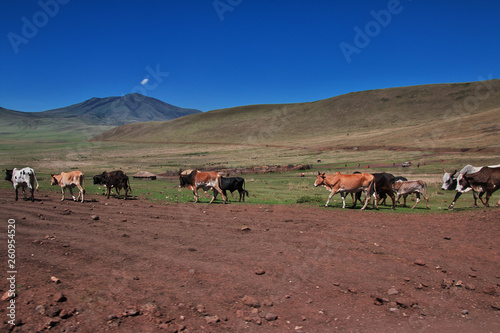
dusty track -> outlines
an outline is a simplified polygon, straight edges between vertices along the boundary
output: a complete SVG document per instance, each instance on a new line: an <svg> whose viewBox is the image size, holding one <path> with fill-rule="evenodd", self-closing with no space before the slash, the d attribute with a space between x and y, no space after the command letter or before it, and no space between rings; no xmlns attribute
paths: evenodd
<svg viewBox="0 0 500 333"><path fill-rule="evenodd" d="M7 300L1 303L2 330L18 332L37 332L52 327L50 331L67 332L164 332L373 332L500 332L500 326L500 222L500 209L495 209L429 214L395 214L296 206L274 206L205 204L160 205L138 200L127 201L99 196L87 196L85 203L59 202L60 195L52 192L38 192L36 202L14 201L14 191L0 190L1 223L0 248L2 266L1 295L7 290L7 219L16 219L16 282L18 289L16 300L16 327L7 324ZM52 282L51 277L60 278L60 283Z"/></svg>

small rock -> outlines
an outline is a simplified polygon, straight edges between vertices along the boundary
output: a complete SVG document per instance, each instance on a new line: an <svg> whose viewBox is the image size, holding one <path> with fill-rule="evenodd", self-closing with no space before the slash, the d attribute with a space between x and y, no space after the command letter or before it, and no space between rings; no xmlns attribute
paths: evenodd
<svg viewBox="0 0 500 333"><path fill-rule="evenodd" d="M251 231L251 230L248 226L244 226L239 230L246 232Z"/></svg>
<svg viewBox="0 0 500 333"><path fill-rule="evenodd" d="M128 219L124 218L119 221L123 222L127 222L127 220Z"/></svg>
<svg viewBox="0 0 500 333"><path fill-rule="evenodd" d="M357 294L357 290L353 288L348 288L348 291L353 294Z"/></svg>
<svg viewBox="0 0 500 333"><path fill-rule="evenodd" d="M148 314L154 314L158 312L159 310L158 306L155 304L151 302L149 302L140 307L140 311L143 313Z"/></svg>
<svg viewBox="0 0 500 333"><path fill-rule="evenodd" d="M263 275L265 274L265 270L261 268L256 268L254 272L256 275Z"/></svg>
<svg viewBox="0 0 500 333"><path fill-rule="evenodd" d="M56 292L53 297L53 301L56 302L63 302L67 300L66 296L64 295L60 292Z"/></svg>
<svg viewBox="0 0 500 333"><path fill-rule="evenodd" d="M419 259L414 262L414 263L419 266L426 266L426 264L423 260Z"/></svg>
<svg viewBox="0 0 500 333"><path fill-rule="evenodd" d="M245 296L242 299L243 304L244 304L250 307L259 308L261 305L259 301L254 297L252 296L247 296L249 295Z"/></svg>
<svg viewBox="0 0 500 333"><path fill-rule="evenodd" d="M91 218L91 220L98 220L101 218L97 215L92 215Z"/></svg>
<svg viewBox="0 0 500 333"><path fill-rule="evenodd" d="M462 310L461 313L463 315L468 315L469 314L469 310Z"/></svg>
<svg viewBox="0 0 500 333"><path fill-rule="evenodd" d="M207 324L215 324L219 322L220 322L220 320L218 316L216 315L212 316L205 316L204 318Z"/></svg>
<svg viewBox="0 0 500 333"><path fill-rule="evenodd" d="M490 286L492 287L486 287L483 291L483 293L488 294L486 295L497 296L498 294L498 293L495 286Z"/></svg>
<svg viewBox="0 0 500 333"><path fill-rule="evenodd" d="M60 313L59 316L61 319L65 319L70 318L73 314L73 312L68 310L63 309Z"/></svg>
<svg viewBox="0 0 500 333"><path fill-rule="evenodd" d="M42 304L43 305L38 305L35 309L36 312L42 315L44 315L46 311L46 306Z"/></svg>
<svg viewBox="0 0 500 333"><path fill-rule="evenodd" d="M272 301L267 299L268 300L264 300L262 303L263 306L271 307L275 304Z"/></svg>
<svg viewBox="0 0 500 333"><path fill-rule="evenodd" d="M395 288L390 288L387 293L389 294L387 295L398 295L399 293L399 291Z"/></svg>
<svg viewBox="0 0 500 333"><path fill-rule="evenodd" d="M467 290L474 290L476 289L474 285L470 284L466 284L465 287Z"/></svg>
<svg viewBox="0 0 500 333"><path fill-rule="evenodd" d="M49 318L45 323L45 328L47 328L49 329L56 326L60 321L60 319L56 318Z"/></svg>
<svg viewBox="0 0 500 333"><path fill-rule="evenodd" d="M443 279L441 283L441 287L444 289L448 289L452 287L454 283L454 280L450 279Z"/></svg>
<svg viewBox="0 0 500 333"><path fill-rule="evenodd" d="M206 309L204 305L199 304L199 305L196 306L196 309L198 313L202 314L206 314Z"/></svg>
<svg viewBox="0 0 500 333"><path fill-rule="evenodd" d="M61 283L61 280L58 278L54 276L53 276L49 279L52 279L50 280L57 284Z"/></svg>
<svg viewBox="0 0 500 333"><path fill-rule="evenodd" d="M494 310L500 311L500 302L496 302L489 305L491 306Z"/></svg>
<svg viewBox="0 0 500 333"><path fill-rule="evenodd" d="M269 312L268 311L265 315L265 319L268 321L274 321L278 319L278 316L276 314Z"/></svg>
<svg viewBox="0 0 500 333"><path fill-rule="evenodd" d="M7 290L3 295L1 298L2 301L8 301L14 298L15 297L15 293L11 293L10 290Z"/></svg>
<svg viewBox="0 0 500 333"><path fill-rule="evenodd" d="M45 313L48 317L52 318L56 317L60 314L61 310L59 307L54 306L47 309Z"/></svg>

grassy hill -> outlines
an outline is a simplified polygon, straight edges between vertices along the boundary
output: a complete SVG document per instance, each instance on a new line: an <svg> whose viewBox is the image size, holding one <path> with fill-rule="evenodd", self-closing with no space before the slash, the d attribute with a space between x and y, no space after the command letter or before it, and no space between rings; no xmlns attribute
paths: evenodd
<svg viewBox="0 0 500 333"><path fill-rule="evenodd" d="M365 146L387 146L410 147L421 149L434 148L471 148L500 147L499 133L500 127L500 79L470 83L426 85L355 92L323 100L306 103L244 106L195 114L165 122L135 123L118 127L97 136L92 140L151 143L188 143L192 142L222 144L307 146L325 149L332 147Z"/></svg>

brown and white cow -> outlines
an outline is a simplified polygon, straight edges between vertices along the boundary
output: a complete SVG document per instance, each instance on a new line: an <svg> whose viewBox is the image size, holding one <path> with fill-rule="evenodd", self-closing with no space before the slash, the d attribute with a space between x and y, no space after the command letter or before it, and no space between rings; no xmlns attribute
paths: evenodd
<svg viewBox="0 0 500 333"><path fill-rule="evenodd" d="M375 177L369 173L353 174L344 174L337 172L332 175L327 175L324 173L318 172L317 178L314 184L315 187L322 186L331 192L325 205L327 208L331 199L336 193L340 193L343 201L343 208L345 208L345 193L351 193L364 192L366 196L364 205L361 210L365 209L368 203L370 197L370 193L373 193L374 205L378 210L375 183Z"/></svg>
<svg viewBox="0 0 500 333"><path fill-rule="evenodd" d="M195 202L198 202L199 198L198 193L198 189L201 188L206 191L213 189L221 194L225 204L227 199L221 189L221 175L216 172L212 171L206 172L201 172L197 170L193 170L188 174L181 172L179 175L180 184L179 187L186 187L192 190L195 198ZM214 202L215 196L213 196L210 203Z"/></svg>
<svg viewBox="0 0 500 333"><path fill-rule="evenodd" d="M85 192L84 185L84 175L81 171L75 170L77 171L72 171L67 173L63 172L59 174L51 174L51 186L57 185L61 186L62 196L61 202L64 200L65 190L66 187L68 187L74 201L78 201L81 195L81 202L84 202L84 196ZM77 187L79 191L78 197L76 200L73 194L72 188Z"/></svg>
<svg viewBox="0 0 500 333"><path fill-rule="evenodd" d="M489 200L493 192L494 192L500 188L500 167L482 167L481 170L475 173L465 174L460 174L457 179L457 191L463 193L467 192L468 188L480 193L479 198L482 202L484 206L489 207ZM482 197L485 192L486 194L485 202ZM499 205L500 201L496 204Z"/></svg>
<svg viewBox="0 0 500 333"><path fill-rule="evenodd" d="M403 196L404 198L404 206L406 206L406 195L416 193L417 199L415 205L411 208L414 209L420 201L420 194L426 199L426 205L427 209L430 209L429 205L429 201L427 193L427 185L424 181L420 180L411 180L405 181L399 180L394 183L394 191L397 193L396 202L399 202L400 197Z"/></svg>

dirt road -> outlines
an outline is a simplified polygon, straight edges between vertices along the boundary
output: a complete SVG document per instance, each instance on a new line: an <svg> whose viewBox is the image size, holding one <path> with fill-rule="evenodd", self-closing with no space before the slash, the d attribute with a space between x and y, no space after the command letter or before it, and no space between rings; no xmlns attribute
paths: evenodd
<svg viewBox="0 0 500 333"><path fill-rule="evenodd" d="M20 332L52 331L63 332L326 332L500 332L500 209L423 214L397 214L305 206L263 206L247 204L154 204L140 200L122 200L88 195L86 203L60 202L59 193L39 191L35 203L21 200L14 203L14 191L0 190L1 223L0 241L1 293L4 297L10 286L8 277L14 275L16 288L15 307L15 326L8 324L11 300L1 300L1 330ZM15 225L15 273L8 274L7 260L8 222Z"/></svg>

